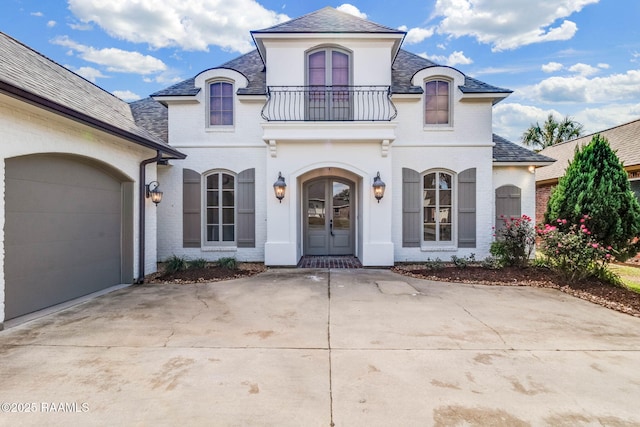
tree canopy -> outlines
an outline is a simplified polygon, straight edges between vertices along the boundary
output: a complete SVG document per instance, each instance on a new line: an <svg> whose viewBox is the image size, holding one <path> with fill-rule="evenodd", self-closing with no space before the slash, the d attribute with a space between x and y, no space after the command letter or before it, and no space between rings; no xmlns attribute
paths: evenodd
<svg viewBox="0 0 640 427"><path fill-rule="evenodd" d="M540 150L567 140L581 136L583 128L583 125L575 121L568 116L557 122L553 114L549 114L542 126L537 122L529 127L522 135L522 144L536 150Z"/></svg>

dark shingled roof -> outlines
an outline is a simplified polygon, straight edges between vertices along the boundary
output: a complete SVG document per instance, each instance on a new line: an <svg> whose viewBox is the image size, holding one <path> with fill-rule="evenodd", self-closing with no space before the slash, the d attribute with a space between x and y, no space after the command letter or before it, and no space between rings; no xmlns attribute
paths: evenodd
<svg viewBox="0 0 640 427"><path fill-rule="evenodd" d="M145 129L155 136L168 143L168 110L166 106L149 97L131 103L129 104L134 118L137 125Z"/></svg>
<svg viewBox="0 0 640 427"><path fill-rule="evenodd" d="M511 142L493 133L493 140L494 144L493 151L493 156L494 162L513 163L517 162L526 163L551 163L556 161L551 158L534 152L528 149Z"/></svg>
<svg viewBox="0 0 640 427"><path fill-rule="evenodd" d="M411 85L411 80L414 74L425 68L434 67L440 65L402 49L400 49L392 67L392 94L421 94L423 91L422 87ZM266 75L264 65L257 50L255 50L212 69L232 69L244 75L249 81L248 87L237 90L239 95L261 95L266 93ZM201 90L195 87L195 78L191 78L150 95L153 96L194 96ZM510 93L513 91L490 85L470 77L465 76L465 85L459 88L464 93Z"/></svg>
<svg viewBox="0 0 640 427"><path fill-rule="evenodd" d="M252 31L251 34L270 33L374 33L405 34L405 32L380 25L369 21L335 9L330 7L326 7L319 10L295 19L261 30Z"/></svg>
<svg viewBox="0 0 640 427"><path fill-rule="evenodd" d="M185 158L183 154L170 147L161 139L153 135L137 125L128 104L76 74L0 31L0 90L5 93L67 117L116 135L143 146L161 151L177 158Z"/></svg>

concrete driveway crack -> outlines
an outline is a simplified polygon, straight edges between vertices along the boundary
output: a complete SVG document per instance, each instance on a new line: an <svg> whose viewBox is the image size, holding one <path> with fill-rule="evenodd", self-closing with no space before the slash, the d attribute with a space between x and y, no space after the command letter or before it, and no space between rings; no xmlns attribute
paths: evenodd
<svg viewBox="0 0 640 427"><path fill-rule="evenodd" d="M462 306L460 306L468 315L495 333L505 346L507 346L506 342L502 336L497 330L480 319L474 315L466 308Z"/></svg>

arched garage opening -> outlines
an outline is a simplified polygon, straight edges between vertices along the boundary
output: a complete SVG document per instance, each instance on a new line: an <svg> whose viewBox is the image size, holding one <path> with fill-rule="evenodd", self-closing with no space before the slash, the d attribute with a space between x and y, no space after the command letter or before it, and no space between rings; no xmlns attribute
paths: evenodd
<svg viewBox="0 0 640 427"><path fill-rule="evenodd" d="M133 183L118 171L105 164L79 156L51 154L40 154L5 159L5 320L10 319L123 283L131 283L133 278Z"/></svg>

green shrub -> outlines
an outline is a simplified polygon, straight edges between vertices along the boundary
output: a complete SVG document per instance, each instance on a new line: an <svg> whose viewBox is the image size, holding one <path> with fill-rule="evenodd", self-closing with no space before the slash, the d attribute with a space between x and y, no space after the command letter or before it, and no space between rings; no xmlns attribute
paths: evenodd
<svg viewBox="0 0 640 427"><path fill-rule="evenodd" d="M460 257L453 255L451 256L451 260L455 267L460 268L465 268L469 266L469 264L474 263L475 261L475 254L471 253L469 257L464 257L466 256Z"/></svg>
<svg viewBox="0 0 640 427"><path fill-rule="evenodd" d="M234 270L238 267L236 258L230 257L224 257L219 259L218 258L217 265L220 267L229 269Z"/></svg>
<svg viewBox="0 0 640 427"><path fill-rule="evenodd" d="M598 134L594 136L589 144L576 151L574 158L567 168L564 176L560 178L557 186L551 195L545 215L545 222L563 229L578 223L588 214L589 217L585 224L592 233L594 241L605 247L611 246L617 259L622 261L637 254L638 247L631 242L640 232L640 204L630 189L627 172L614 151L610 147L607 139ZM558 219L566 220L567 224L557 223Z"/></svg>
<svg viewBox="0 0 640 427"><path fill-rule="evenodd" d="M496 240L492 244L490 248L491 255L496 258L501 266L523 266L527 265L535 244L535 229L531 222L531 218L523 214L520 218L513 217L506 219L504 227L498 229L495 234Z"/></svg>
<svg viewBox="0 0 640 427"><path fill-rule="evenodd" d="M185 257L179 257L175 255L170 256L165 262L164 267L164 271L170 274L185 270L188 268L188 263Z"/></svg>
<svg viewBox="0 0 640 427"><path fill-rule="evenodd" d="M428 258L425 263L425 268L431 270L440 270L444 268L445 267L443 261L439 258L434 259L436 260L430 260L432 259Z"/></svg>
<svg viewBox="0 0 640 427"><path fill-rule="evenodd" d="M481 267L486 269L495 270L500 269L502 266L500 262L497 258L493 256L490 256L485 258L485 259L481 261Z"/></svg>
<svg viewBox="0 0 640 427"><path fill-rule="evenodd" d="M550 267L567 280L580 280L593 276L601 278L612 277L606 273L607 266L611 259L613 247L609 246L605 247L599 243L585 224L590 219L586 215L580 219L580 224L571 224L565 219L558 219L555 225L546 224L537 230L541 242L540 251L546 256L546 260Z"/></svg>
<svg viewBox="0 0 640 427"><path fill-rule="evenodd" d="M203 258L199 258L192 260L188 261L188 267L190 268L197 269L201 269L206 267L207 265L207 260Z"/></svg>

